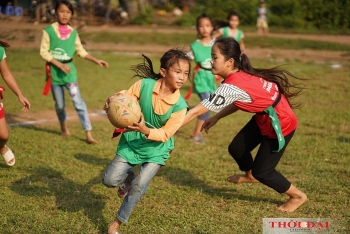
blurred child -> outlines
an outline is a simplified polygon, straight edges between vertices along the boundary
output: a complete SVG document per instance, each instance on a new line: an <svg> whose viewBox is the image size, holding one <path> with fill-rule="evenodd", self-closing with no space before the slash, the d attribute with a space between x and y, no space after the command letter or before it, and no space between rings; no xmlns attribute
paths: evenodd
<svg viewBox="0 0 350 234"><path fill-rule="evenodd" d="M214 91L216 87L215 82L215 78L211 71L211 48L215 41L212 37L212 33L214 29L211 19L208 15L202 13L197 19L196 24L198 39L190 45L191 50L188 54L189 57L194 60L197 64L195 71L195 75L193 83L193 88L195 93L197 93L201 101L202 101L208 98L210 94ZM201 134L201 130L202 126L206 119L210 116L210 112L205 114L198 117L195 129L190 138L193 142L198 143L204 143L204 140ZM190 97L187 94L186 97Z"/></svg>
<svg viewBox="0 0 350 234"><path fill-rule="evenodd" d="M228 22L229 25L225 27L220 28L214 35L214 38L217 38L221 36L225 38L228 37L234 38L240 45L241 51L245 52L245 45L243 40L245 36L244 37L244 33L240 30L238 28L240 22L240 18L238 14L235 12L230 12L227 18Z"/></svg>
<svg viewBox="0 0 350 234"><path fill-rule="evenodd" d="M90 144L96 144L98 143L93 137L91 132L92 128L88 115L86 106L80 95L79 87L77 81L77 73L76 68L72 61L76 50L79 56L91 61L102 67L108 67L108 63L102 60L97 59L87 53L82 46L78 33L68 24L74 12L72 4L66 0L62 0L57 2L55 9L58 22L54 23L43 30L43 35L41 43L40 53L43 59L47 61L46 67L47 75L47 82L44 91L44 95L47 95L51 87L55 103L55 107L61 127L61 132L64 137L70 135L66 122L66 118L64 92L64 87L68 90L70 97L79 116L82 125L86 133L86 141Z"/></svg>
<svg viewBox="0 0 350 234"><path fill-rule="evenodd" d="M10 89L17 95L19 102L21 102L23 106L22 111L28 112L30 108L30 104L28 100L24 97L13 76L7 64L6 57L5 48L10 47L7 43L0 41L0 72L3 79ZM15 157L13 153L10 148L6 146L6 144L9 138L9 131L7 126L3 104L0 102L0 153L3 157L5 161L8 166L13 166L15 163ZM2 92L6 89L0 85L0 100L3 98Z"/></svg>
<svg viewBox="0 0 350 234"><path fill-rule="evenodd" d="M47 21L46 14L48 2L48 0L35 0L37 1L32 1L32 4L36 4L35 15L35 19L36 19L34 23L36 25L40 23L41 22L45 22Z"/></svg>
<svg viewBox="0 0 350 234"><path fill-rule="evenodd" d="M116 11L118 9L119 5L119 4L118 0L108 0L108 2L105 14L104 25L102 25L102 27L107 28L109 27L109 22L112 15L113 11Z"/></svg>
<svg viewBox="0 0 350 234"><path fill-rule="evenodd" d="M125 197L115 219L109 227L108 234L114 234L118 233L120 225L127 222L132 211L141 198L147 190L150 182L157 172L165 163L174 147L174 140L173 136L180 127L185 117L187 110L187 105L179 90L186 81L190 75L191 62L187 55L182 51L173 49L166 52L162 57L160 61L160 69L159 73L154 73L152 62L148 57L144 56L144 62L133 67L136 75L142 79L131 86L125 93L139 101L143 116L141 122L128 127L129 131L122 133L117 150L115 158L108 167L105 173L102 181L105 186L112 188L119 186L118 197ZM138 164L143 164L137 178L130 169ZM106 102L104 109L108 111L108 104L115 94L109 97Z"/></svg>
<svg viewBox="0 0 350 234"><path fill-rule="evenodd" d="M259 4L259 8L257 8L257 24L258 34L261 35L267 35L269 32L267 20L268 9L266 8L266 4L264 0L261 0Z"/></svg>

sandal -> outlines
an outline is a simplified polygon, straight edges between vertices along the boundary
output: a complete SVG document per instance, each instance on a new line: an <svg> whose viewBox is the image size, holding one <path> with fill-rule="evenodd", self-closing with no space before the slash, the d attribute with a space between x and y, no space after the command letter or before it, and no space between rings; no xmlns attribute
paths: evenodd
<svg viewBox="0 0 350 234"><path fill-rule="evenodd" d="M7 151L6 153L2 155L5 161L8 166L14 166L15 164L15 157L13 153L10 148L6 146L8 150ZM11 159L12 161L10 164Z"/></svg>
<svg viewBox="0 0 350 234"><path fill-rule="evenodd" d="M127 195L129 190L130 190L131 186L132 185L128 183L126 184L124 183L119 187L118 192L118 197L123 198Z"/></svg>

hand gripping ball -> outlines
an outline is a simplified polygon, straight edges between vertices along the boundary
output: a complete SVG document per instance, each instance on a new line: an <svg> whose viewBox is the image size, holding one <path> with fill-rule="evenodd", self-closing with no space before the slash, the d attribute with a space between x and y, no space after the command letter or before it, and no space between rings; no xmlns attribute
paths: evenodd
<svg viewBox="0 0 350 234"><path fill-rule="evenodd" d="M134 125L132 124L140 122L141 116L141 109L139 103L129 95L117 95L110 101L109 106L107 113L108 118L112 125L113 125L118 128L125 128L128 126Z"/></svg>

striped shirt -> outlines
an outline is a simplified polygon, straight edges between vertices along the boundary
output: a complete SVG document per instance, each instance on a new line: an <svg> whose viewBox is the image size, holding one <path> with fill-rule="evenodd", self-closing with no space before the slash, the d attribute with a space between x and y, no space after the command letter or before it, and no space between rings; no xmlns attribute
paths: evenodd
<svg viewBox="0 0 350 234"><path fill-rule="evenodd" d="M244 91L236 86L235 86L231 84L223 84L218 87L214 93L212 93L208 99L202 101L201 104L205 107L211 111L218 112L220 112L222 109L236 101L249 103L253 101L252 100L250 96Z"/></svg>

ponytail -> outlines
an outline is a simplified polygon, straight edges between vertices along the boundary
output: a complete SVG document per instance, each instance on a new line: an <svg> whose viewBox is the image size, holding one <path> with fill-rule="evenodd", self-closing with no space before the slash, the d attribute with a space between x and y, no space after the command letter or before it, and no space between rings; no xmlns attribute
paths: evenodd
<svg viewBox="0 0 350 234"><path fill-rule="evenodd" d="M5 48L9 48L10 46L8 43L0 40L0 46L1 46Z"/></svg>
<svg viewBox="0 0 350 234"><path fill-rule="evenodd" d="M292 84L288 78L289 76L298 80L305 80L295 76L290 72L284 69L280 69L281 66L274 67L265 69L261 68L253 68L247 55L243 53L241 57L240 65L237 67L241 70L249 74L257 77L261 77L268 81L275 83L278 86L279 92L285 96L290 106L294 108L300 107L300 103L292 103L291 100L301 94L304 88L299 86L298 84Z"/></svg>
<svg viewBox="0 0 350 234"><path fill-rule="evenodd" d="M131 66L131 70L133 70L136 74L132 77L146 78L152 78L156 80L162 78L160 74L155 73L153 69L153 65L152 61L148 57L143 54L142 53L143 58L143 62L139 64Z"/></svg>

